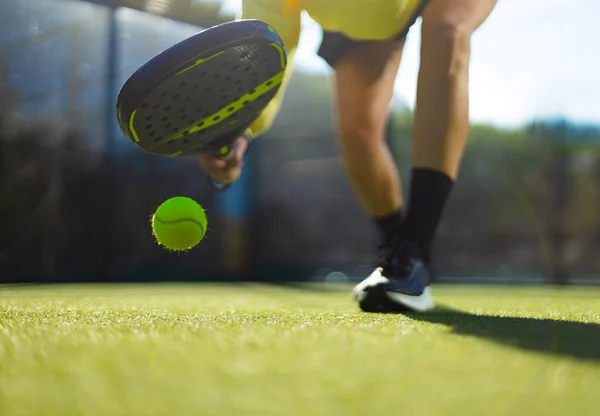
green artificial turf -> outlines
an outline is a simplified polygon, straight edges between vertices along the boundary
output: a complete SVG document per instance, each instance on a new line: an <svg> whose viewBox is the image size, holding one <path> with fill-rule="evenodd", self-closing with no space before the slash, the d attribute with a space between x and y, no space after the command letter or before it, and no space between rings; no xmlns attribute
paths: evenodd
<svg viewBox="0 0 600 416"><path fill-rule="evenodd" d="M418 316L362 314L350 300L347 287L318 286L218 285L165 284L157 285L0 286L0 416L32 415L59 416L80 415L308 415L536 415L579 416L600 414L600 290L587 288L434 286L434 293L441 308Z"/></svg>

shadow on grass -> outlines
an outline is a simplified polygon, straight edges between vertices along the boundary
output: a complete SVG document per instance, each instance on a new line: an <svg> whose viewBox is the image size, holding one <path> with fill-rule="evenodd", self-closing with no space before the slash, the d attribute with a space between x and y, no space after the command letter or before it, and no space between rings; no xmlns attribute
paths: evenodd
<svg viewBox="0 0 600 416"><path fill-rule="evenodd" d="M595 360L600 361L600 325L596 324L545 319L475 315L444 306L440 306L433 311L421 314L408 314L406 315L418 321L445 325L451 328L454 333L478 337L522 349L544 353L550 353L582 359Z"/></svg>

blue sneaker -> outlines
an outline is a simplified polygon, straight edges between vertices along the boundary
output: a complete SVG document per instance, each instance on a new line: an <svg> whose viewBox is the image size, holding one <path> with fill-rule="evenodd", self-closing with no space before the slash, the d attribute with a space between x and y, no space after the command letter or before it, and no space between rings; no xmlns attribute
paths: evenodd
<svg viewBox="0 0 600 416"><path fill-rule="evenodd" d="M429 284L429 273L421 258L419 251L415 244L405 241L392 242L381 247L381 253L377 263L377 268L364 280L353 289L352 295L354 300L358 302L360 308L366 312L391 312L414 311L421 312L433 309L435 305Z"/></svg>

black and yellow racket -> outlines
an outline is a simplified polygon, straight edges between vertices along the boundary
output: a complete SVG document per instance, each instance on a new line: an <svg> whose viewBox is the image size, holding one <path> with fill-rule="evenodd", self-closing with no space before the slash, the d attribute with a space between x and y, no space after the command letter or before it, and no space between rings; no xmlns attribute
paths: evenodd
<svg viewBox="0 0 600 416"><path fill-rule="evenodd" d="M236 138L242 135L276 94L282 82L287 62L286 50L278 34L268 24L255 20L240 20L222 24L203 31L167 49L140 67L124 84L118 95L117 114L120 126L125 136L145 151L153 154L165 156L191 155L206 152L215 152L222 155L229 154L229 147Z"/></svg>

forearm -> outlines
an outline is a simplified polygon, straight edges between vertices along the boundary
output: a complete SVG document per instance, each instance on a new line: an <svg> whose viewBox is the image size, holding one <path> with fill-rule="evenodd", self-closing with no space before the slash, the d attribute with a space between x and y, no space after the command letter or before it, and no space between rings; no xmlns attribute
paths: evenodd
<svg viewBox="0 0 600 416"><path fill-rule="evenodd" d="M250 139L254 138L261 134L266 132L272 125L281 107L288 84L292 74L292 68L295 51L295 47L292 51L288 50L288 62L281 85L277 93L274 97L264 109L259 116L248 129L246 133Z"/></svg>
<svg viewBox="0 0 600 416"><path fill-rule="evenodd" d="M267 131L273 123L280 109L289 81L291 77L295 54L298 44L301 26L300 9L296 8L290 9L284 7L290 3L279 0L244 0L242 6L242 14L237 18L248 19L254 19L262 21L272 26L281 38L287 53L287 63L282 82L277 93L246 132L249 137L253 138Z"/></svg>

